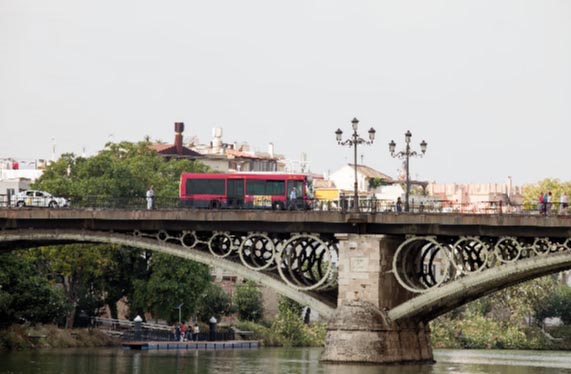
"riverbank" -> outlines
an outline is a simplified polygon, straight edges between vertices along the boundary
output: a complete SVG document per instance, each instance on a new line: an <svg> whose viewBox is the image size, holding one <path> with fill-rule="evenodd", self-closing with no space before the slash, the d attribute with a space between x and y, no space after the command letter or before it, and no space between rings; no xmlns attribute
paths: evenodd
<svg viewBox="0 0 571 374"><path fill-rule="evenodd" d="M542 350L571 351L571 326L562 326L552 327L547 330L543 330L536 326L516 326L481 317L476 317L471 319L459 320L453 320L446 318L440 318L431 322L431 344L434 349L500 349L523 350Z"/></svg>
<svg viewBox="0 0 571 374"><path fill-rule="evenodd" d="M50 348L95 347L103 347L120 345L120 341L103 333L103 332L97 329L62 329L52 325L39 325L35 326L19 325L13 325L5 329L0 330L0 350L5 351Z"/></svg>

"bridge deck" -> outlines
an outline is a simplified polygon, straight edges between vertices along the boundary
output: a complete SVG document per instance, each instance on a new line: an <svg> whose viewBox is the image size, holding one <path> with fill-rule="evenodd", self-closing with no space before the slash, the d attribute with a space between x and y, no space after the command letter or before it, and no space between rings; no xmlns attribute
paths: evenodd
<svg viewBox="0 0 571 374"><path fill-rule="evenodd" d="M242 231L261 231L289 233L294 232L312 232L338 234L343 233L377 234L456 235L502 236L507 235L534 237L534 236L571 237L571 216L512 215L458 214L439 214L353 213L306 211L302 212L241 210L166 210L151 211L143 210L69 209L25 209L0 209L0 230L19 229L71 229L112 231L149 230Z"/></svg>

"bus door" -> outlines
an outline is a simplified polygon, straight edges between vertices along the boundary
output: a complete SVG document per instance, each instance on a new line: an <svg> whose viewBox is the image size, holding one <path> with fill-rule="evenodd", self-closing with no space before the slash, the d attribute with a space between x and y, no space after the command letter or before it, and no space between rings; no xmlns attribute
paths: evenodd
<svg viewBox="0 0 571 374"><path fill-rule="evenodd" d="M240 208L244 206L244 179L228 179L227 198L227 203L228 207L236 208Z"/></svg>
<svg viewBox="0 0 571 374"><path fill-rule="evenodd" d="M304 202L305 191L304 186L304 182L300 180L289 180L288 183L288 209L298 210L299 209L305 209ZM290 200L291 194L291 190L292 192L294 186L296 189L296 200Z"/></svg>

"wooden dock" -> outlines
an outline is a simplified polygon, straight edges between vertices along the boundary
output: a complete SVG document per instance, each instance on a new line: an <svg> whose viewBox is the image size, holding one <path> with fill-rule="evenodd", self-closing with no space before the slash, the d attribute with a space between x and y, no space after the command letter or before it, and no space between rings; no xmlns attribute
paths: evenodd
<svg viewBox="0 0 571 374"><path fill-rule="evenodd" d="M234 341L190 341L186 342L168 341L127 341L122 343L123 348L134 350L147 350L151 349L162 350L214 350L237 349L244 349L259 348L260 345L258 341L232 340Z"/></svg>

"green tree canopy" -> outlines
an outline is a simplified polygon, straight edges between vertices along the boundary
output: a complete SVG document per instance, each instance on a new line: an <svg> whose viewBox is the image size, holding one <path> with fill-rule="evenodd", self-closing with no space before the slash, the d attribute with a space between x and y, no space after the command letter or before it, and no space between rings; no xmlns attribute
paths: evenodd
<svg viewBox="0 0 571 374"><path fill-rule="evenodd" d="M234 295L233 302L237 310L239 319L246 321L251 321L256 322L262 319L263 313L262 294L254 282L250 281L245 281L244 283L237 286L236 291Z"/></svg>
<svg viewBox="0 0 571 374"><path fill-rule="evenodd" d="M41 177L34 184L34 188L45 190L55 195L67 196L72 198L72 206L79 201L85 204L96 204L109 203L114 201L118 203L133 201L137 198L142 200L149 185L153 185L155 189L155 196L157 200L172 201L178 197L179 182L181 173L186 172L207 172L210 168L198 162L182 159L172 159L168 160L162 157L149 147L150 143L145 141L136 143L125 142L117 143L108 143L105 148L95 156L87 158L78 157L71 153L65 154L57 161L48 166Z"/></svg>
<svg viewBox="0 0 571 374"><path fill-rule="evenodd" d="M32 251L28 260L35 265L41 275L60 283L71 309L67 316L67 326L72 326L79 309L95 316L102 305L109 304L113 316L117 317L117 310L113 307L119 299L126 298L131 312L142 315L150 311L155 318L163 318L171 321L178 320L177 304L184 303L183 312L185 318L195 312L197 304L210 279L207 266L173 257L112 245L70 244L63 246L51 246ZM184 172L207 172L209 168L199 162L180 159L165 159L149 147L150 141L135 142L107 143L105 148L93 157L78 157L71 153L62 155L60 159L47 167L43 174L34 184L34 188L45 190L53 194L72 198L72 207L109 205L114 204L124 207L130 201L140 201L139 207L143 207L146 189L150 185L154 185L156 201L177 202L180 176ZM7 305L9 295L2 293L0 301ZM0 276L7 275L0 271Z"/></svg>
<svg viewBox="0 0 571 374"><path fill-rule="evenodd" d="M208 321L213 316L220 321L222 316L225 316L233 313L234 311L231 298L219 285L212 283L209 286L200 301L200 305L198 307L197 314L200 321Z"/></svg>
<svg viewBox="0 0 571 374"><path fill-rule="evenodd" d="M534 184L530 184L523 186L523 199L524 207L527 209L535 210L539 201L539 193L545 193L552 192L553 200L556 204L553 209L558 209L557 204L560 200L561 195L564 193L571 197L571 182L562 182L558 179L546 178Z"/></svg>
<svg viewBox="0 0 571 374"><path fill-rule="evenodd" d="M187 319L196 312L201 296L206 290L210 281L209 266L186 260L186 261L173 256L158 253L154 253L151 260L152 267L150 276L144 291L145 307L152 313L153 317L167 320L170 323L177 322L179 317L178 305L183 304L181 308L181 317L183 321Z"/></svg>
<svg viewBox="0 0 571 374"><path fill-rule="evenodd" d="M60 289L52 287L46 278L38 275L38 270L34 263L20 253L5 253L0 256L0 322L5 323L19 323L23 322L42 323L56 323L64 316L68 309L68 305L64 296Z"/></svg>

